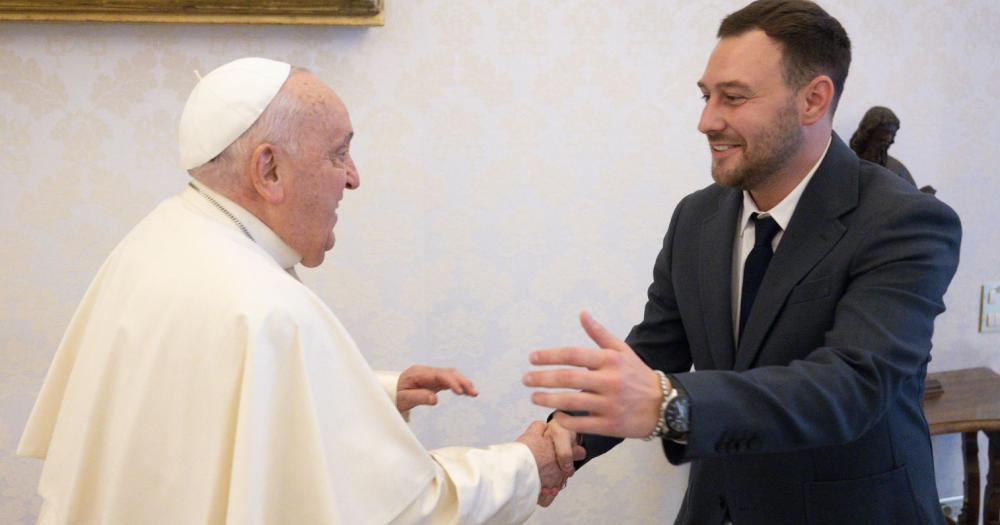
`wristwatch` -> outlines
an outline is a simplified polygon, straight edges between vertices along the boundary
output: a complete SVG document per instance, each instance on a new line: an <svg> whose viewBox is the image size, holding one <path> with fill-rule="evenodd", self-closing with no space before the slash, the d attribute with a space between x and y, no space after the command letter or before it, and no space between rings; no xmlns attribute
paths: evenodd
<svg viewBox="0 0 1000 525"><path fill-rule="evenodd" d="M670 376L658 370L653 371L659 376L663 397L663 401L660 407L658 422L650 434L643 439L648 441L654 438L664 438L674 440L684 439L689 431L689 401L686 390Z"/></svg>
<svg viewBox="0 0 1000 525"><path fill-rule="evenodd" d="M666 430L664 437L675 440L685 438L690 430L690 402L687 394L682 385L675 381L673 377L669 377L672 388L664 412L664 417Z"/></svg>

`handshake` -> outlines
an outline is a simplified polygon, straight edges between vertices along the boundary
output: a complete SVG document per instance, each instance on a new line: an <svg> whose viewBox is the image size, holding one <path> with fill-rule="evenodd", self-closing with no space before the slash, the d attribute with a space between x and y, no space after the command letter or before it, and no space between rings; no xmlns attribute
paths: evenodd
<svg viewBox="0 0 1000 525"><path fill-rule="evenodd" d="M538 504L545 507L551 504L574 472L574 462L586 458L586 451L576 439L582 433L627 438L648 437L657 426L664 394L659 376L641 360L627 344L614 336L584 311L580 317L582 327L598 348L564 347L533 352L529 359L533 365L571 367L529 372L522 379L524 386L563 389L559 392L534 392L531 397L534 404L557 410L547 424L539 421L533 422L517 441L527 446L533 454L541 482ZM471 382L453 369L433 369L425 367L412 367L400 377L397 404L401 411L420 404L437 404L434 392L447 388L460 395L477 395ZM422 369L422 379L415 381L407 376L413 369ZM569 416L572 411L586 412L586 416Z"/></svg>
<svg viewBox="0 0 1000 525"><path fill-rule="evenodd" d="M585 458L585 449L577 443L577 433L566 429L553 419L548 424L538 421L533 422L516 441L527 446L533 455L542 487L538 499L538 504L543 507L549 506L575 471L574 462ZM420 405L434 406L438 401L437 392L448 389L457 395L478 396L477 391L471 381L455 369L415 365L404 371L397 382L396 403L398 409L402 414Z"/></svg>
<svg viewBox="0 0 1000 525"><path fill-rule="evenodd" d="M531 399L537 405L557 410L547 425L536 421L518 440L532 448L543 485L538 501L541 506L550 505L574 471L573 462L586 458L586 451L577 441L578 432L626 438L648 437L657 426L664 394L659 376L636 355L629 345L612 334L586 312L580 314L581 326L598 348L565 347L536 351L531 354L530 360L533 365L574 367L526 373L521 382L528 387L567 389L561 392L534 392ZM570 411L587 412L585 416L569 416ZM555 454L554 465L550 464L547 454Z"/></svg>
<svg viewBox="0 0 1000 525"><path fill-rule="evenodd" d="M533 454L539 473L542 488L538 498L538 504L544 508L550 505L575 471L573 462L584 459L586 455L585 449L576 442L576 433L565 428L553 420L546 424L539 421L533 422L528 428L516 441L526 445Z"/></svg>

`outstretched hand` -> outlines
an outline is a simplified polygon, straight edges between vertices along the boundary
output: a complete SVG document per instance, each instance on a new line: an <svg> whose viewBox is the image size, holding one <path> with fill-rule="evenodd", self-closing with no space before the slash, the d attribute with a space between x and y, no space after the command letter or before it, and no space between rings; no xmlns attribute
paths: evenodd
<svg viewBox="0 0 1000 525"><path fill-rule="evenodd" d="M598 345L599 349L568 347L541 350L531 353L530 360L533 365L566 365L576 367L526 373L522 383L530 387L573 389L577 392L534 392L531 399L535 404L564 411L581 411L589 413L584 416L573 416L560 412L552 418L563 427L575 432L620 437L645 437L655 429L663 396L659 378L634 352L627 344L610 333L586 312L580 314L581 325L590 338Z"/></svg>
<svg viewBox="0 0 1000 525"><path fill-rule="evenodd" d="M472 382L462 374L453 368L438 368L419 365L414 365L402 372L397 383L396 404L399 412L406 412L419 405L425 405L432 406L438 403L437 393L448 388L457 395L479 396Z"/></svg>

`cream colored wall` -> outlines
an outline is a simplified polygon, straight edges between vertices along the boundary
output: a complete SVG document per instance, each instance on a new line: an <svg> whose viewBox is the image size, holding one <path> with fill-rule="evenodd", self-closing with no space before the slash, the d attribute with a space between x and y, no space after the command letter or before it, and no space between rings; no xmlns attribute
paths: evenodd
<svg viewBox="0 0 1000 525"><path fill-rule="evenodd" d="M519 381L531 348L587 342L574 318L585 307L622 335L639 319L651 266L674 205L682 196L709 183L707 147L695 128L702 104L694 84L712 47L717 22L742 1L529 1L474 2L394 0L382 28L222 27L162 25L0 24L0 181L0 245L5 263L0 286L0 523L32 523L39 503L34 493L41 464L11 455L54 351L78 300L108 251L156 202L179 191L187 180L176 155L176 119L195 76L237 56L262 55L306 65L337 89L352 111L362 186L343 201L337 248L326 266L301 274L340 316L374 366L401 368L416 362L460 367L475 380L482 394L475 400L447 398L434 410L417 410L412 427L429 447L509 440L546 411L531 405ZM965 229L962 264L946 298L950 310L939 318L932 370L985 364L1000 370L1000 335L976 334L979 283L1000 278L996 200L1000 185L992 165L1000 139L998 128L1000 4L992 0L914 3L907 0L830 0L825 5L847 27L855 46L855 61L835 126L846 140L869 105L888 104L903 120L892 154L906 163L920 184L933 184L962 217ZM672 520L685 486L687 469L668 466L656 443L629 442L582 470L551 509L537 512L532 523L660 523ZM942 497L960 493L958 440L935 439Z"/></svg>

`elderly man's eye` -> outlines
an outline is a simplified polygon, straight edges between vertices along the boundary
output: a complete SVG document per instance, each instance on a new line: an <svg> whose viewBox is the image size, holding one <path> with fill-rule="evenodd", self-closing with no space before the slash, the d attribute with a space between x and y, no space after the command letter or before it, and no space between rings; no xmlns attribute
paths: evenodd
<svg viewBox="0 0 1000 525"><path fill-rule="evenodd" d="M331 163L335 168L340 169L347 169L347 165L348 151L343 151L334 154L330 156Z"/></svg>

